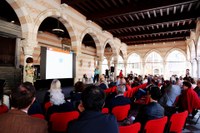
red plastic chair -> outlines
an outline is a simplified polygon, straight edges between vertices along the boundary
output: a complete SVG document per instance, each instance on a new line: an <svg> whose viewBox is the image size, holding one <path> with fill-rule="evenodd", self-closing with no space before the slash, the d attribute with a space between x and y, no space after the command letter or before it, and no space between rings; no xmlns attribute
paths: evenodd
<svg viewBox="0 0 200 133"><path fill-rule="evenodd" d="M50 102L46 102L44 106L46 113L48 109L48 108L52 106L52 103Z"/></svg>
<svg viewBox="0 0 200 133"><path fill-rule="evenodd" d="M55 113L51 114L50 119L50 121L51 125L50 130L56 132L65 132L68 126L68 123L73 120L78 118L79 116L79 112L77 111L72 111L70 112L59 113Z"/></svg>
<svg viewBox="0 0 200 133"><path fill-rule="evenodd" d="M117 106L112 109L112 113L113 113L117 120L117 121L121 121L125 119L126 118L127 118L129 110L130 110L130 104L126 104L128 105L123 105Z"/></svg>
<svg viewBox="0 0 200 133"><path fill-rule="evenodd" d="M164 130L167 123L168 117L166 116L158 119L156 119L147 121L146 125L145 123L144 132L147 133L164 133Z"/></svg>
<svg viewBox="0 0 200 133"><path fill-rule="evenodd" d="M106 114L109 113L109 109L107 108L103 108L102 111L102 113Z"/></svg>
<svg viewBox="0 0 200 133"><path fill-rule="evenodd" d="M138 122L135 123L127 126L119 126L119 132L122 133L138 133L140 130L141 126L142 125Z"/></svg>
<svg viewBox="0 0 200 133"><path fill-rule="evenodd" d="M186 119L188 115L188 111L183 111L185 112L177 113L173 114L170 119L169 123L170 127L170 132L181 133L185 124Z"/></svg>
<svg viewBox="0 0 200 133"><path fill-rule="evenodd" d="M34 114L29 116L34 117L42 119L45 119L44 115L42 114Z"/></svg>
<svg viewBox="0 0 200 133"><path fill-rule="evenodd" d="M0 105L0 114L8 112L8 107L7 106L3 104L4 105Z"/></svg>

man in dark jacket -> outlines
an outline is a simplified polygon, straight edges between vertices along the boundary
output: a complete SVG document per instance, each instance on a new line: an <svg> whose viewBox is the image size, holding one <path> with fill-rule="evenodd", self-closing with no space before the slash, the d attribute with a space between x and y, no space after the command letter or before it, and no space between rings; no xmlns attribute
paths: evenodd
<svg viewBox="0 0 200 133"><path fill-rule="evenodd" d="M80 117L76 120L69 123L67 132L70 133L118 133L118 127L116 119L113 115L108 115L101 113L101 111L105 101L105 95L104 91L99 88L95 86L88 86L83 92L81 98L81 102L78 107L79 111L81 112Z"/></svg>

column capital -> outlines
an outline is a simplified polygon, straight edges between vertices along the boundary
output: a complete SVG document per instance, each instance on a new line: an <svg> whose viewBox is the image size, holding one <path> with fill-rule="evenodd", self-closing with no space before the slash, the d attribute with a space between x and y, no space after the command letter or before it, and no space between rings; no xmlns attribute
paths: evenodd
<svg viewBox="0 0 200 133"><path fill-rule="evenodd" d="M31 55L32 57L34 50L34 48L37 46L38 42L37 41L33 41L25 39L26 40L22 40L22 46L24 54L25 55Z"/></svg>

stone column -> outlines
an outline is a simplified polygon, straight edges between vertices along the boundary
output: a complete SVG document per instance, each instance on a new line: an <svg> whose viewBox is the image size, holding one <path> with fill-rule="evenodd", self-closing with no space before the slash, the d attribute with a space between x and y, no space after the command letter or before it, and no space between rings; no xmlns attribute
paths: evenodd
<svg viewBox="0 0 200 133"><path fill-rule="evenodd" d="M116 79L116 77L118 74L117 75L118 62L118 58L114 58L114 79Z"/></svg>
<svg viewBox="0 0 200 133"><path fill-rule="evenodd" d="M127 61L125 59L124 64L124 76L127 77Z"/></svg>
<svg viewBox="0 0 200 133"><path fill-rule="evenodd" d="M101 56L98 60L98 65L100 72L100 76L102 73L102 65L103 59L103 55L101 55Z"/></svg>
<svg viewBox="0 0 200 133"><path fill-rule="evenodd" d="M194 72L193 67L194 69L194 63L192 59L190 62L191 63L191 67L190 76L193 77L194 77L193 70Z"/></svg>
<svg viewBox="0 0 200 133"><path fill-rule="evenodd" d="M15 55L15 64L16 68L19 68L20 62L20 56L21 58L20 53L20 46L22 42L20 38L16 38L16 42Z"/></svg>
<svg viewBox="0 0 200 133"><path fill-rule="evenodd" d="M197 60L197 79L199 79L200 77L200 56Z"/></svg>

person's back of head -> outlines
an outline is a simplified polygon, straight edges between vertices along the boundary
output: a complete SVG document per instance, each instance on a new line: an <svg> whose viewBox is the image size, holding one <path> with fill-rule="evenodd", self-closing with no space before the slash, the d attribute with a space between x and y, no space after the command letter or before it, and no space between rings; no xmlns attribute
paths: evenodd
<svg viewBox="0 0 200 133"><path fill-rule="evenodd" d="M55 79L51 82L50 90L57 89L61 89L61 82L59 80Z"/></svg>
<svg viewBox="0 0 200 133"><path fill-rule="evenodd" d="M31 105L33 102L35 98L35 87L31 84L33 83L27 82L25 82L21 84L17 89L12 91L11 98L11 105L15 108L20 109L24 109Z"/></svg>
<svg viewBox="0 0 200 133"><path fill-rule="evenodd" d="M160 99L161 95L161 91L160 91L159 87L154 86L152 87L151 88L149 92L150 96L151 94L151 99L156 100L156 101Z"/></svg>
<svg viewBox="0 0 200 133"><path fill-rule="evenodd" d="M82 92L84 89L84 83L81 81L79 81L75 83L74 88L75 92Z"/></svg>
<svg viewBox="0 0 200 133"><path fill-rule="evenodd" d="M101 111L103 107L105 100L105 94L103 90L96 86L92 85L93 86L88 86L83 92L81 96L82 104L85 110L94 111Z"/></svg>

